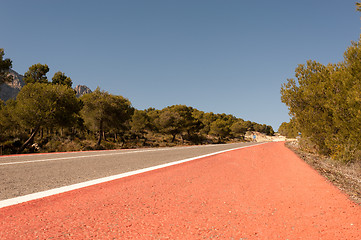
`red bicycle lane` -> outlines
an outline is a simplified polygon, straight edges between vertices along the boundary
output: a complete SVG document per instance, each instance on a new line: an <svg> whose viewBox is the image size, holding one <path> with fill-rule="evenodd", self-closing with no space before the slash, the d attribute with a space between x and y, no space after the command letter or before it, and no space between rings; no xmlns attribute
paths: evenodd
<svg viewBox="0 0 361 240"><path fill-rule="evenodd" d="M361 208L352 202L342 193L301 160L281 143L270 143L228 152L169 167L124 178L0 209L0 239L361 239Z"/></svg>

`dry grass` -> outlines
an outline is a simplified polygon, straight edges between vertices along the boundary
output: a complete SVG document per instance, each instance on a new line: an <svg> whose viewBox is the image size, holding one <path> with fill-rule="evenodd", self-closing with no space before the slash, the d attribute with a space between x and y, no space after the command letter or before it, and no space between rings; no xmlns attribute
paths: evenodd
<svg viewBox="0 0 361 240"><path fill-rule="evenodd" d="M321 175L325 177L337 187L341 190L348 195L351 200L360 205L361 205L361 162L358 162L346 164L334 160L330 158L313 153L311 153L301 150L298 146L297 142L286 142L286 146L293 151L302 159L321 174Z"/></svg>

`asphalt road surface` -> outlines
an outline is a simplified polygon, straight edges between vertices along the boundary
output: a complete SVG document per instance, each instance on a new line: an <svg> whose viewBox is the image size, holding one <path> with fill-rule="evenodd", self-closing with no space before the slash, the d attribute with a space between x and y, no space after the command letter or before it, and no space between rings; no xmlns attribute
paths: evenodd
<svg viewBox="0 0 361 240"><path fill-rule="evenodd" d="M175 165L98 184L7 207L0 208L0 240L43 239L244 239L250 240L255 239L311 239L332 239L355 240L361 239L361 208L349 200L345 194L331 184L281 143L268 143L226 152ZM183 149L163 150L160 155L169 155ZM124 155L118 155L119 160Z"/></svg>
<svg viewBox="0 0 361 240"><path fill-rule="evenodd" d="M254 144L256 143L236 143L232 144L209 145L165 148L143 149L99 151L79 152L65 153L41 154L10 156L0 157L0 200L12 198L38 192L82 182L153 166L185 159L220 151Z"/></svg>

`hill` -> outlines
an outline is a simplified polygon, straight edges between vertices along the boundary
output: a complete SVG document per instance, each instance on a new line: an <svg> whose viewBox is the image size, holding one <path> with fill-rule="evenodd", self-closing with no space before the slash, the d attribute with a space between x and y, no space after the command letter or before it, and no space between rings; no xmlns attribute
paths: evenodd
<svg viewBox="0 0 361 240"><path fill-rule="evenodd" d="M20 74L13 70L12 71L11 69L9 74L13 76L13 80L9 83L5 83L0 85L0 99L5 102L10 99L16 99L17 94L19 93L21 89L25 84L24 80L23 79L23 75ZM92 93L91 89L84 85L77 85L74 89L76 92L76 96L79 97L87 93Z"/></svg>
<svg viewBox="0 0 361 240"><path fill-rule="evenodd" d="M5 102L10 99L15 99L17 95L21 89L25 84L23 80L23 76L19 74L13 70L10 70L10 75L14 76L13 77L13 81L9 83L5 83L0 85L0 99L4 101Z"/></svg>

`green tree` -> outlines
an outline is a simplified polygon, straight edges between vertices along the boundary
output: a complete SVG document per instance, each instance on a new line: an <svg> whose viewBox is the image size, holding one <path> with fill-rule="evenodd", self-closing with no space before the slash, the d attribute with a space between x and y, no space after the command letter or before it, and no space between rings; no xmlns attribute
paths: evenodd
<svg viewBox="0 0 361 240"><path fill-rule="evenodd" d="M287 137L288 138L296 138L298 136L298 132L299 132L294 118L293 118L289 121L291 122L283 122L280 126L278 130L278 133L282 135Z"/></svg>
<svg viewBox="0 0 361 240"><path fill-rule="evenodd" d="M247 130L245 131L255 131L254 127L254 123L250 121L245 121L244 123L245 127Z"/></svg>
<svg viewBox="0 0 361 240"><path fill-rule="evenodd" d="M3 140L6 127L6 123L8 122L5 116L6 116L5 113L5 108L6 106L4 102L0 99L0 142L4 141Z"/></svg>
<svg viewBox="0 0 361 240"><path fill-rule="evenodd" d="M227 122L227 121L221 119L217 119L217 120L211 123L210 128L210 134L215 136L218 137L219 142L222 142L224 139L225 138L229 136L230 132L230 128L228 123Z"/></svg>
<svg viewBox="0 0 361 240"><path fill-rule="evenodd" d="M208 112L200 115L201 117L201 121L203 125L203 127L200 132L203 134L208 135L210 131L212 122L214 122L217 118L217 116L212 112Z"/></svg>
<svg viewBox="0 0 361 240"><path fill-rule="evenodd" d="M0 85L7 82L11 82L12 80L12 76L8 74L10 69L12 66L12 61L9 59L4 59L4 49L0 48Z"/></svg>
<svg viewBox="0 0 361 240"><path fill-rule="evenodd" d="M172 142L175 142L176 135L181 135L182 141L187 140L193 141L195 139L194 136L198 134L199 130L202 128L202 124L200 120L193 116L194 110L193 108L185 105L175 105L164 108L158 115L158 117L156 120L156 125L159 130L164 133L172 135Z"/></svg>
<svg viewBox="0 0 361 240"><path fill-rule="evenodd" d="M26 84L33 83L48 83L48 80L46 75L49 71L49 69L48 65L44 64L44 65L39 63L37 64L35 64L29 67L29 69L24 75L24 80Z"/></svg>
<svg viewBox="0 0 361 240"><path fill-rule="evenodd" d="M274 131L272 127L268 125L265 124L253 123L253 127L254 131L255 131L266 134L267 135L272 136L274 135Z"/></svg>
<svg viewBox="0 0 361 240"><path fill-rule="evenodd" d="M361 12L361 2L357 2L355 3L356 5L356 10Z"/></svg>
<svg viewBox="0 0 361 240"><path fill-rule="evenodd" d="M157 133L155 132L160 132L160 129L157 127L159 127L157 123L158 123L158 119L161 112L161 111L154 108L149 108L145 110L146 115L147 113L147 118L149 119L150 129L152 132Z"/></svg>
<svg viewBox="0 0 361 240"><path fill-rule="evenodd" d="M328 154L330 150L327 145L326 140L328 136L332 131L333 121L333 116L331 106L328 104L331 91L327 88L332 88L332 85L330 75L334 69L332 65L326 66L314 61L307 61L306 65L301 64L296 68L295 75L298 80L298 85L294 79L288 79L288 82L281 87L282 100L289 108L291 116L295 117L298 125L303 135L310 138L312 142L317 143L321 152Z"/></svg>
<svg viewBox="0 0 361 240"><path fill-rule="evenodd" d="M163 109L159 115L158 119L156 119L156 124L158 129L163 133L172 135L172 141L171 139L172 144L175 141L176 135L182 133L181 117L179 113L171 110L169 109Z"/></svg>
<svg viewBox="0 0 361 240"><path fill-rule="evenodd" d="M1 100L0 103L0 142L2 142L6 140L7 139L11 138L17 134L21 128L20 124L19 126L19 121L17 121L16 111L16 101L12 99L10 99L4 104Z"/></svg>
<svg viewBox="0 0 361 240"><path fill-rule="evenodd" d="M357 151L361 151L361 97L361 40L357 42L353 42L344 55L344 61L337 64L329 64L325 66L314 61L307 61L306 65L301 64L296 69L295 79L290 79L281 87L281 100L288 106L290 115L294 118L295 123L302 134L303 138L307 139L317 146L317 149L322 153L344 161L350 161Z"/></svg>
<svg viewBox="0 0 361 240"><path fill-rule="evenodd" d="M357 42L352 42L352 44L346 51L344 55L344 61L336 65L333 74L330 76L331 78L332 85L330 89L328 106L332 111L333 121L332 132L326 142L331 151L332 157L345 161L349 161L354 159L357 152L361 152L361 97L361 39Z"/></svg>
<svg viewBox="0 0 361 240"><path fill-rule="evenodd" d="M180 118L179 119L178 123L179 131L181 135L182 139L186 136L187 136L189 140L192 135L197 134L202 127L202 123L198 119L194 117L193 112L194 114L194 109L191 107L184 105L174 105L167 108L165 109L169 109L171 111L178 113Z"/></svg>
<svg viewBox="0 0 361 240"><path fill-rule="evenodd" d="M230 130L232 135L237 138L242 137L244 136L247 130L247 128L245 124L244 120L240 119L241 120L236 121L231 125Z"/></svg>
<svg viewBox="0 0 361 240"><path fill-rule="evenodd" d="M137 110L136 109L134 113L132 116L130 123L131 131L138 136L145 139L145 140L144 144L146 141L145 135L146 131L150 130L151 129L151 125L150 118L145 111Z"/></svg>
<svg viewBox="0 0 361 240"><path fill-rule="evenodd" d="M120 130L124 128L126 122L130 119L134 112L134 109L131 105L129 100L121 96L117 96L109 94L108 92L102 91L98 88L92 93L83 95L81 99L84 104L84 106L81 112L87 126L92 130L98 132L98 137L97 146L100 146L103 137L104 131L113 129L116 130Z"/></svg>
<svg viewBox="0 0 361 240"><path fill-rule="evenodd" d="M52 85L40 83L29 83L22 88L17 97L15 112L21 126L25 129L32 129L31 135L25 142L21 148L20 152L24 150L33 140L36 134L41 127L66 126L71 126L77 118L76 116L79 112L81 108L80 103L76 97L74 91L66 86L60 85Z"/></svg>
<svg viewBox="0 0 361 240"><path fill-rule="evenodd" d="M275 133L272 126L268 125L266 125L266 128L264 133L267 135L272 136L275 134Z"/></svg>
<svg viewBox="0 0 361 240"><path fill-rule="evenodd" d="M60 84L65 85L71 88L72 86L72 81L70 77L68 77L63 73L59 71L55 73L52 79L52 83L55 84Z"/></svg>

